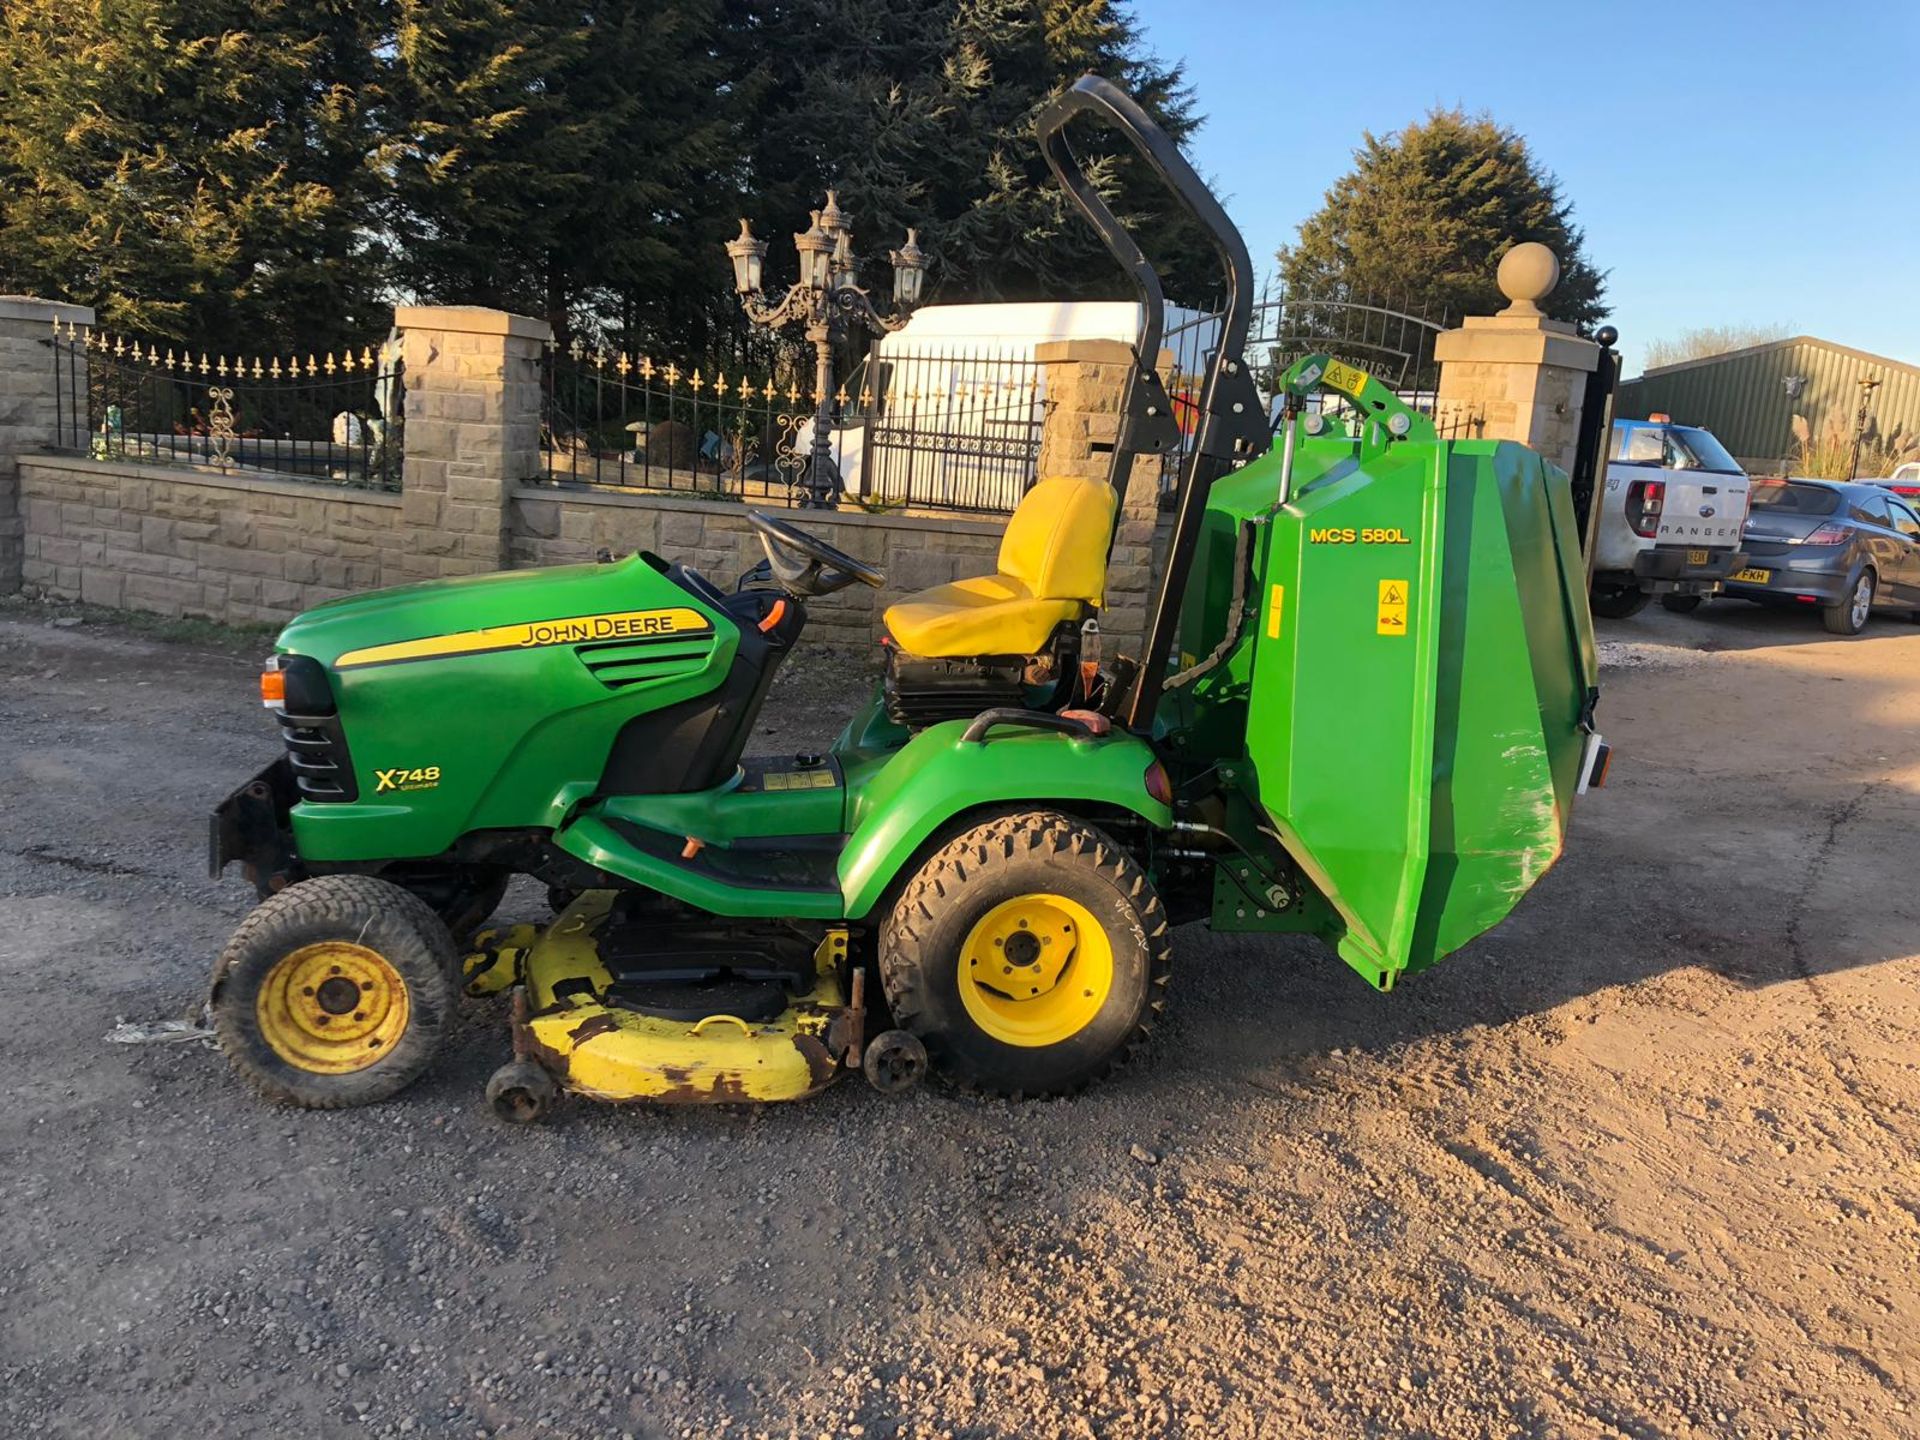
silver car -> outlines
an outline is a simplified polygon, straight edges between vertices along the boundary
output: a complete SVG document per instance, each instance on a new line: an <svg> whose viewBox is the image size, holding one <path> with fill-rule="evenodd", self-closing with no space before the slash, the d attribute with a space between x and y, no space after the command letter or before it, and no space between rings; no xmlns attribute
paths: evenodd
<svg viewBox="0 0 1920 1440"><path fill-rule="evenodd" d="M1853 636L1863 629L1875 608L1900 611L1920 621L1920 515L1889 491L1875 484L1795 478L1754 480L1743 542L1744 564L1723 583L1725 596L1818 609L1829 632Z"/></svg>

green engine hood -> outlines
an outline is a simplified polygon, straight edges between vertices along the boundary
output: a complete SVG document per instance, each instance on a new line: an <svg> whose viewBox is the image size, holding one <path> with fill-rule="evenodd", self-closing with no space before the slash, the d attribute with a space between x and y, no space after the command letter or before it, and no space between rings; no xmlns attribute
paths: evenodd
<svg viewBox="0 0 1920 1440"><path fill-rule="evenodd" d="M371 592L326 602L294 618L276 642L281 650L310 655L330 664L342 654L377 645L483 629L605 613L619 608L660 603L662 578L652 564L638 556L617 564L587 564L456 577ZM675 603L696 604L676 589L670 592Z"/></svg>

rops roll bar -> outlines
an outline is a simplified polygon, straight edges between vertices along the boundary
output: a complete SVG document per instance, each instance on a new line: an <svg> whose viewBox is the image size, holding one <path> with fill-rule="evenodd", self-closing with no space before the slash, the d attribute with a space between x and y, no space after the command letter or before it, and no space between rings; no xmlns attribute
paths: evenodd
<svg viewBox="0 0 1920 1440"><path fill-rule="evenodd" d="M1126 710L1126 725L1138 732L1152 729L1210 486L1233 464L1238 446L1263 447L1270 438L1260 401L1241 358L1251 322L1253 272L1244 241L1218 202L1163 129L1125 92L1104 77L1088 74L1042 108L1035 127L1050 170L1138 289L1144 311L1109 477L1123 498L1136 455L1162 452L1177 441L1171 406L1155 369L1164 332L1164 291L1157 272L1086 174L1063 133L1070 120L1090 112L1124 136L1158 178L1208 234L1225 272L1227 291L1217 348L1207 357L1193 443L1179 478L1173 534L1150 620L1144 654Z"/></svg>

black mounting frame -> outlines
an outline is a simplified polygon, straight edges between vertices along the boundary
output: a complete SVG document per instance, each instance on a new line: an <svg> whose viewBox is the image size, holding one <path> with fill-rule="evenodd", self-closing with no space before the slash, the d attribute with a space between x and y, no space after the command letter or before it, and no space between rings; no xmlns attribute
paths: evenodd
<svg viewBox="0 0 1920 1440"><path fill-rule="evenodd" d="M1254 278L1244 239L1168 134L1126 93L1104 77L1088 74L1041 109L1036 128L1049 168L1138 289L1144 313L1109 477L1123 496L1136 456L1165 450L1175 433L1171 408L1155 369L1164 328L1165 299L1159 275L1088 176L1065 139L1065 126L1079 114L1093 114L1125 137L1157 177L1208 234L1226 275L1226 296L1217 348L1209 355L1202 383L1196 432L1178 483L1173 533L1150 618L1144 652L1125 714L1128 727L1139 734L1151 731L1200 534L1201 521L1212 484L1232 468L1238 446L1264 444L1270 437L1255 388L1241 358L1250 327Z"/></svg>

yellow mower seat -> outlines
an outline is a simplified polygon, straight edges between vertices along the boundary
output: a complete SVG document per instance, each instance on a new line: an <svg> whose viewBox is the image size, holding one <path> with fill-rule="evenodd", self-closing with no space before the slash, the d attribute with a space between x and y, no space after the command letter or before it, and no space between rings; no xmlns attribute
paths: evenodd
<svg viewBox="0 0 1920 1440"><path fill-rule="evenodd" d="M888 608L883 619L896 644L911 654L933 657L1036 654L1060 622L1080 620L1102 604L1116 493L1105 480L1058 477L1040 480L1020 502L1007 524L994 574L964 579L918 592Z"/></svg>

